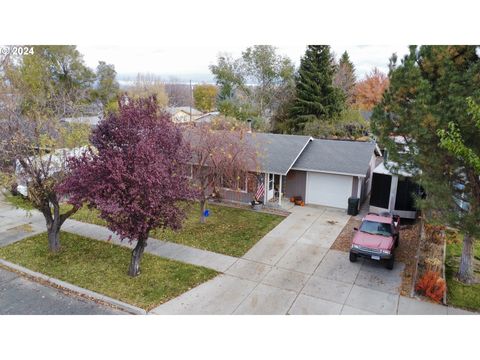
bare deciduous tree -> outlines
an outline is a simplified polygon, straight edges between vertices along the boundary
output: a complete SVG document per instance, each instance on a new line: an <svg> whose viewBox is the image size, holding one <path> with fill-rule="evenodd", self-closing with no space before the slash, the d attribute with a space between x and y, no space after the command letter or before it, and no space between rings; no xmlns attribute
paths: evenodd
<svg viewBox="0 0 480 360"><path fill-rule="evenodd" d="M157 100L158 106L161 108L165 108L168 104L169 100L167 95L164 81L158 76L154 74L148 73L138 73L135 80L131 86L127 87L127 92L131 97L136 98L146 98L155 95Z"/></svg>
<svg viewBox="0 0 480 360"><path fill-rule="evenodd" d="M205 223L206 219L204 213L206 208L206 204L212 193L216 193L218 189L226 185L232 189L239 188L239 181L249 175L249 172L256 171L257 167L257 159L258 151L249 140L250 135L243 129L233 129L228 131L214 130L207 124L203 124L185 130L184 134L190 146L192 153L192 175L193 181L199 192L201 214L200 221Z"/></svg>
<svg viewBox="0 0 480 360"><path fill-rule="evenodd" d="M67 124L60 121L63 116L80 113L89 102L89 86L91 72L84 65L81 56L75 48L70 46L48 46L35 48L35 55L27 55L14 59L2 59L0 73L0 128L0 163L7 165L1 169L1 186L22 183L28 187L28 196L33 205L44 214L47 227L50 251L55 252L60 249L59 231L64 221L76 211L74 207L62 213L60 206L62 199L55 188L67 171L65 159L75 151L80 151L79 147L87 143L90 126L82 124Z"/></svg>

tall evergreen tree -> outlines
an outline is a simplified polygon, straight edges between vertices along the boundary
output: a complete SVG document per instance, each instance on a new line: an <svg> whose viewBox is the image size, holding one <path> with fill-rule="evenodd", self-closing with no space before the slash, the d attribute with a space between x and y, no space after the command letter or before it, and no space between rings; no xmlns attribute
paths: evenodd
<svg viewBox="0 0 480 360"><path fill-rule="evenodd" d="M350 105L353 103L354 97L354 89L356 84L356 80L355 69L354 65L351 61L347 51L345 51L340 58L336 71L334 79L334 84L342 90L345 96L347 104Z"/></svg>
<svg viewBox="0 0 480 360"><path fill-rule="evenodd" d="M341 90L333 84L333 80L335 72L335 67L329 45L309 45L304 56L301 60L300 66L296 80L296 97L291 108L291 131L297 133L302 131L306 123L317 119L328 120L340 114L345 106L345 97Z"/></svg>
<svg viewBox="0 0 480 360"><path fill-rule="evenodd" d="M480 150L477 104L480 100L480 59L477 46L412 46L409 53L398 66L393 58L390 65L390 87L384 94L382 102L375 108L372 118L373 130L388 149L390 158L408 169L420 168L419 181L426 191L428 197L419 203L426 211L427 216L457 228L464 234L462 256L457 276L460 281L467 283L473 282L473 240L480 237L480 176L478 165ZM391 136L400 136L407 142L408 152L400 152Z"/></svg>

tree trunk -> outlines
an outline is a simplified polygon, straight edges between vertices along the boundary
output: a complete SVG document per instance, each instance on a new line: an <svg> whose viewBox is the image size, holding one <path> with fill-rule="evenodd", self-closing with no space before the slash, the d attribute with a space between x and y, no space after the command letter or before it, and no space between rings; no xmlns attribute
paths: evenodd
<svg viewBox="0 0 480 360"><path fill-rule="evenodd" d="M58 252L60 249L60 239L59 235L60 231L60 227L58 223L55 221L48 227L47 228L48 232L48 236L49 250L54 253Z"/></svg>
<svg viewBox="0 0 480 360"><path fill-rule="evenodd" d="M143 236L139 238L135 247L132 252L131 260L129 268L128 274L133 277L138 276L140 273L140 263L143 256L144 250L146 246L147 242L148 234L147 236Z"/></svg>
<svg viewBox="0 0 480 360"><path fill-rule="evenodd" d="M53 218L50 211L50 206L49 206L43 210L44 216L47 212L49 216L46 216L48 236L49 246L49 250L54 253L60 251L60 239L59 235L62 222L60 218L60 211L59 206L57 201L52 201L53 207Z"/></svg>
<svg viewBox="0 0 480 360"><path fill-rule="evenodd" d="M468 234L464 234L462 252L459 268L457 275L458 280L466 284L470 284L474 281L473 266L473 237Z"/></svg>
<svg viewBox="0 0 480 360"><path fill-rule="evenodd" d="M206 223L206 218L204 214L205 214L206 206L206 200L201 200L200 203L200 209L201 213L200 220L201 223Z"/></svg>

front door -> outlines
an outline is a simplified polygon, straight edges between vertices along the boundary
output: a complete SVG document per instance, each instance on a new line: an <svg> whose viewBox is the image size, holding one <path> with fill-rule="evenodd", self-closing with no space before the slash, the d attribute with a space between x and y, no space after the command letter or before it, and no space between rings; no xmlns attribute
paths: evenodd
<svg viewBox="0 0 480 360"><path fill-rule="evenodd" d="M267 177L267 201L268 201L274 197L274 177L275 175L270 173Z"/></svg>

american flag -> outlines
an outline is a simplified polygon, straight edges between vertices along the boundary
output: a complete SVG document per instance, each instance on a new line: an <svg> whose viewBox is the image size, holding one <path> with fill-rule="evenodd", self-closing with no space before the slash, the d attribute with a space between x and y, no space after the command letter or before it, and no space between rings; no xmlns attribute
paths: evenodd
<svg viewBox="0 0 480 360"><path fill-rule="evenodd" d="M258 200L262 200L264 195L265 189L265 187L263 181L259 181L258 185L257 186L257 190L255 194L255 198Z"/></svg>

